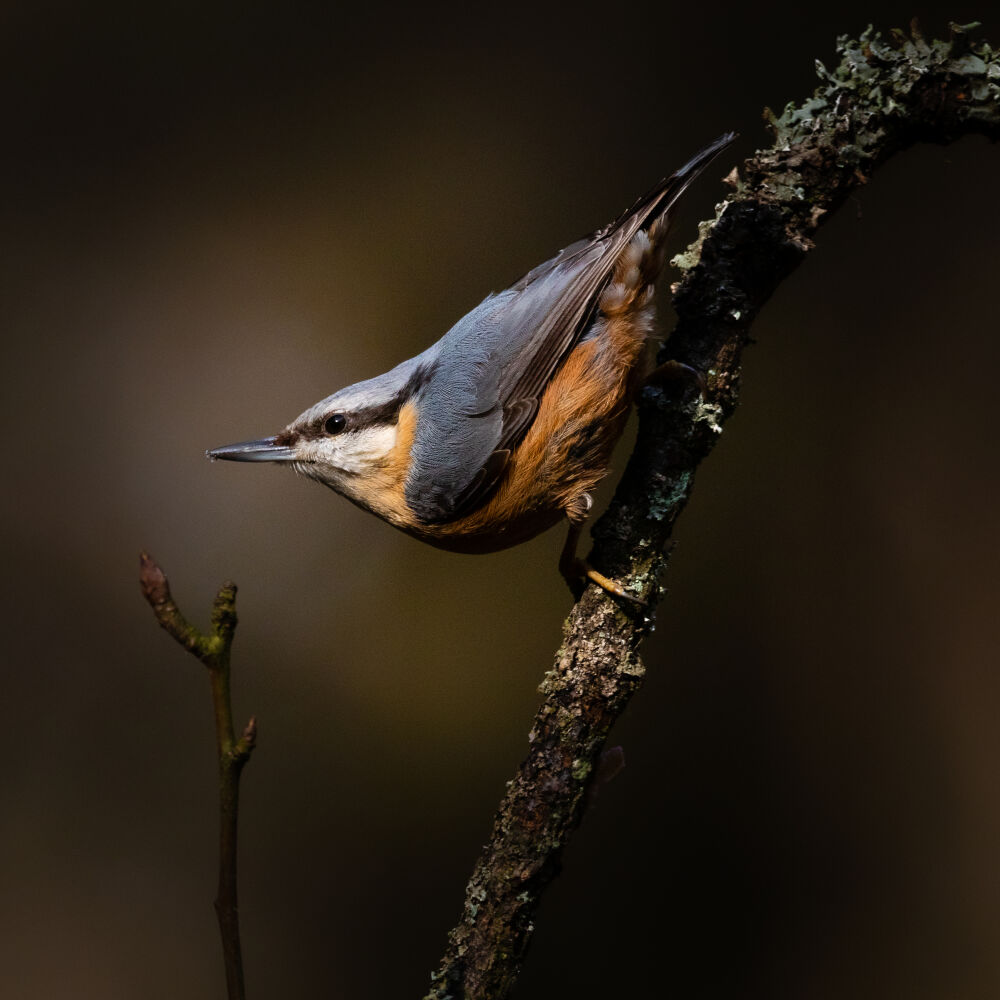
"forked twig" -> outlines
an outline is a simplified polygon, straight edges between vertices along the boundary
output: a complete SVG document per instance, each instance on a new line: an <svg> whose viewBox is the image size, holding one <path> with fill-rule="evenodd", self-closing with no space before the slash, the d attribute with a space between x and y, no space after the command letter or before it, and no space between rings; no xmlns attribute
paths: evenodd
<svg viewBox="0 0 1000 1000"><path fill-rule="evenodd" d="M254 749L256 737L256 719L251 717L239 738L235 738L230 697L230 651L237 623L235 600L237 589L233 582L225 582L219 590L213 603L210 634L203 633L187 621L172 598L168 581L162 570L147 553L140 555L140 583L143 594L151 606L158 622L172 637L208 668L214 712L219 772L220 821L218 888L215 905L222 942L229 1000L245 1000L245 989L239 929L237 886L237 850L239 781L242 770Z"/></svg>

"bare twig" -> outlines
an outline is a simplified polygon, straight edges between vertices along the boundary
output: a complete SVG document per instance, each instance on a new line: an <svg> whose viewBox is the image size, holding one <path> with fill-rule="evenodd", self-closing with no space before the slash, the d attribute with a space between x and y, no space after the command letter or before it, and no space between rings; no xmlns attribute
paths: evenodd
<svg viewBox="0 0 1000 1000"><path fill-rule="evenodd" d="M727 179L732 191L713 221L703 224L700 239L675 261L685 274L673 290L678 323L663 354L705 373L704 391L693 381L678 398L649 387L640 401L640 428L636 447L610 508L595 528L591 563L655 605L674 523L688 500L695 470L714 445L738 401L742 355L753 320L782 279L803 260L820 225L887 158L917 141L948 142L969 132L1000 138L1000 57L988 45L971 43L969 27L953 26L949 41L928 43L917 33L894 32L888 42L869 29L859 40L839 39L840 65L831 72L816 64L823 85L799 107L789 105L780 117L765 112L775 145L756 153ZM583 814L588 783L609 730L641 682L644 670L635 649L649 631L652 614L635 613L591 586L565 622L563 644L541 688L544 699L529 737L529 750L500 805L493 830L469 882L461 921L454 929L426 1000L502 1000L515 981L532 934L534 914L544 888L558 871L562 852Z"/></svg>
<svg viewBox="0 0 1000 1000"><path fill-rule="evenodd" d="M219 772L220 815L219 878L215 905L222 942L229 1000L244 1000L245 992L238 919L237 870L238 795L240 775L254 748L256 739L256 720L252 717L237 740L233 726L230 693L230 652L237 622L235 607L236 585L230 582L222 584L213 604L211 633L204 634L187 621L173 600L166 575L148 554L142 553L140 559L140 586L160 625L208 668L214 710Z"/></svg>

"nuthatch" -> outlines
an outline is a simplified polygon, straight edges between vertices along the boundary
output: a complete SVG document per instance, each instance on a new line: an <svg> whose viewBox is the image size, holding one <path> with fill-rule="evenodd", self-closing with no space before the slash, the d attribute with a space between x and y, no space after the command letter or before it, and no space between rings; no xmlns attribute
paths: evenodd
<svg viewBox="0 0 1000 1000"><path fill-rule="evenodd" d="M712 143L610 225L573 244L499 294L491 294L426 351L379 376L344 388L314 405L275 436L209 450L210 459L286 463L413 536L444 549L481 554L521 543L566 518L570 529L559 567L577 593L587 578L623 598L631 595L576 557L577 538L593 502L590 492L605 475L613 448L624 428L632 399L647 375L643 347L654 321L653 285L663 264L664 240L673 206L690 183L735 136L727 133Z"/></svg>

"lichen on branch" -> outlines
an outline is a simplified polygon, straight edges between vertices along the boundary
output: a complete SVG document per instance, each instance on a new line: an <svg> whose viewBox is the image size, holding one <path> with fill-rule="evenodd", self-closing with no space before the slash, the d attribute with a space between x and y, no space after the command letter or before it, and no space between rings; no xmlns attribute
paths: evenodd
<svg viewBox="0 0 1000 1000"><path fill-rule="evenodd" d="M678 321L660 357L677 360L703 373L704 387L693 379L671 394L652 386L641 393L637 443L609 509L595 527L591 564L656 606L674 523L688 500L696 468L711 450L738 401L742 355L753 321L778 284L804 259L822 222L885 160L918 140L945 143L970 133L1000 138L1000 53L973 37L977 25L952 26L949 40L927 42L916 28L883 37L870 28L857 39L838 38L839 63L832 71L817 63L820 85L811 97L777 115L764 111L774 142L751 156L728 175L729 193L712 220L702 224L698 240L674 261L683 275L671 290ZM593 586L576 603L564 626L564 641L541 688L544 699L531 730L528 752L499 807L492 832L468 884L464 909L425 1000L503 1000L515 981L532 935L534 915L542 893L559 869L562 854L581 818L607 733L641 683L643 669L636 650L651 627L653 614L622 606Z"/></svg>

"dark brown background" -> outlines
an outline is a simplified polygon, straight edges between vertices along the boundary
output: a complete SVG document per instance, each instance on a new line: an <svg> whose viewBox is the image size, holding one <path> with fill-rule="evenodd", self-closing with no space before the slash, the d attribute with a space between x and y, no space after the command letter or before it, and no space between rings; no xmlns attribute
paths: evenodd
<svg viewBox="0 0 1000 1000"><path fill-rule="evenodd" d="M156 628L135 584L138 549L148 547L166 567L182 606L202 620L215 585L229 575L241 584L235 700L239 717L260 716L260 746L244 780L242 908L250 997L420 997L461 904L462 888L506 779L517 762L569 601L555 568L560 533L493 557L456 557L420 546L327 492L276 469L207 464L204 448L273 432L318 398L419 351L483 296L613 215L702 144L730 127L742 131L739 155L766 141L759 113L812 90L814 57L833 64L835 35L922 18L928 32L987 13L990 5L851 3L793 10L680 5L454 10L227 5L8 5L0 15L2 294L5 611L0 836L0 994L14 998L217 998L223 991L213 912L215 805L209 700L201 669ZM994 998L1000 991L998 544L996 435L998 150L975 138L948 148L922 147L894 160L822 231L820 246L759 317L740 411L702 472L679 534L643 691L614 735L629 763L588 818L544 904L518 997ZM722 164L691 193L675 241L679 250L719 197Z"/></svg>

